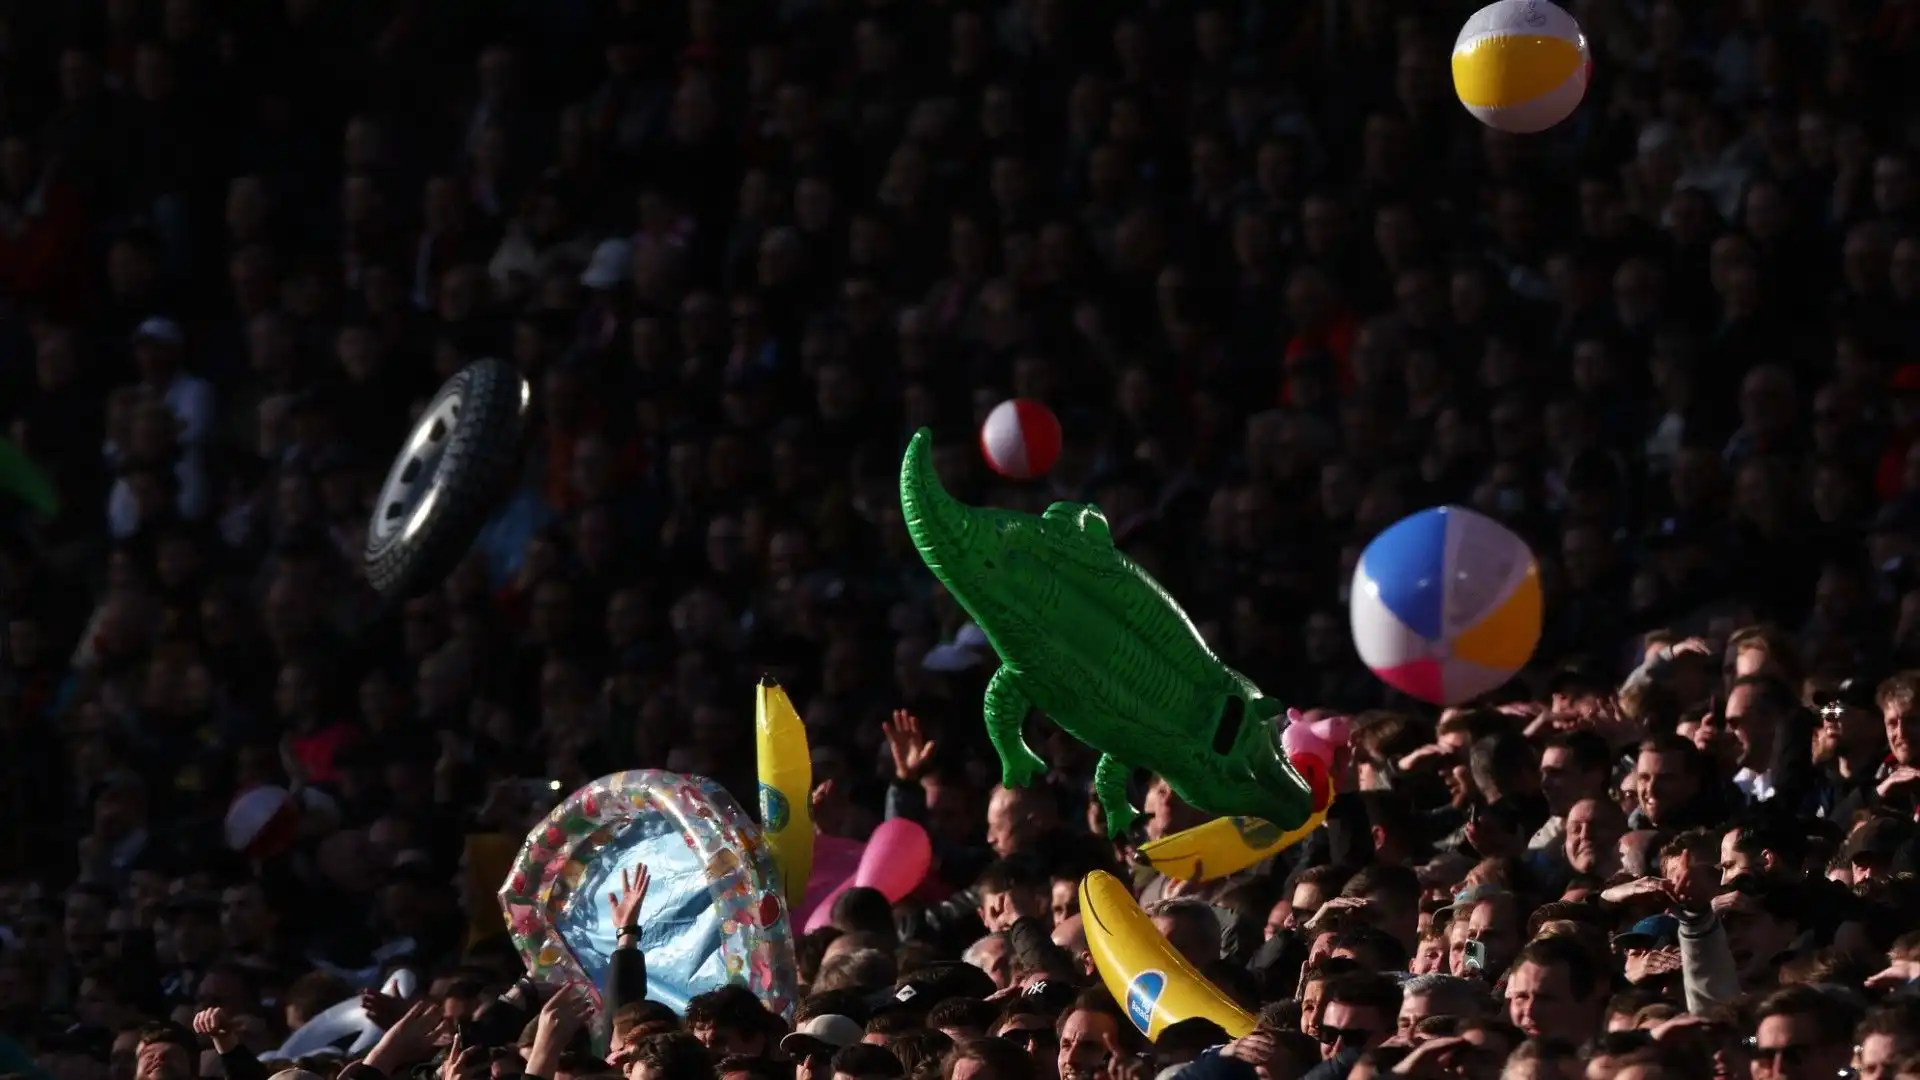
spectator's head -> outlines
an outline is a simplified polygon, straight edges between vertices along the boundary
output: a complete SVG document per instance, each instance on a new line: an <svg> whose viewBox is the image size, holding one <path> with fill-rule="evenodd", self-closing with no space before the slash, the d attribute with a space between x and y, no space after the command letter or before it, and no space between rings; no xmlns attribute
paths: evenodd
<svg viewBox="0 0 1920 1080"><path fill-rule="evenodd" d="M987 841L997 855L1004 858L1029 849L1046 832L1057 825L1059 816L1057 804L1050 788L1043 783L1027 788L995 787L989 800L987 810Z"/></svg>
<svg viewBox="0 0 1920 1080"><path fill-rule="evenodd" d="M1018 920L1027 917L1044 918L1051 923L1051 889L1045 869L1033 859L1022 857L1007 857L990 864L976 882L980 918L990 931L1006 930Z"/></svg>
<svg viewBox="0 0 1920 1080"><path fill-rule="evenodd" d="M1893 1080L1902 1063L1920 1052L1920 1005L1908 1000L1888 1003L1872 1009L1860 1023L1854 1034L1855 1053L1851 1064L1859 1080Z"/></svg>
<svg viewBox="0 0 1920 1080"><path fill-rule="evenodd" d="M707 1080L711 1077L714 1058L709 1046L695 1036L684 1032L673 1031L641 1037L626 1052L624 1070L625 1080Z"/></svg>
<svg viewBox="0 0 1920 1080"><path fill-rule="evenodd" d="M927 1013L925 1026L945 1034L957 1044L987 1036L999 1013L997 1005L977 998L953 997L936 1003Z"/></svg>
<svg viewBox="0 0 1920 1080"><path fill-rule="evenodd" d="M1402 998L1396 1021L1395 1035L1406 1039L1418 1024L1430 1016L1451 1016L1475 1018L1489 1014L1492 1004L1483 984L1473 980L1440 973L1417 975L1402 984Z"/></svg>
<svg viewBox="0 0 1920 1080"><path fill-rule="evenodd" d="M179 370L186 339L183 331L177 322L164 316L154 316L142 321L135 330L133 340L134 360L142 378L154 389L164 392L172 378Z"/></svg>
<svg viewBox="0 0 1920 1080"><path fill-rule="evenodd" d="M1108 1073L1115 1059L1131 1051L1135 1044L1134 1029L1111 996L1103 988L1084 991L1062 1012L1058 1027L1060 1041L1057 1059L1059 1080L1085 1080Z"/></svg>
<svg viewBox="0 0 1920 1080"><path fill-rule="evenodd" d="M1877 693L1877 703L1882 716L1887 743L1894 760L1901 766L1920 766L1920 671L1907 671L1894 675L1881 684Z"/></svg>
<svg viewBox="0 0 1920 1080"><path fill-rule="evenodd" d="M1604 879L1620 869L1620 841L1627 831L1627 817L1609 797L1581 798L1566 813L1563 849L1569 866L1578 873L1591 875Z"/></svg>
<svg viewBox="0 0 1920 1080"><path fill-rule="evenodd" d="M1542 751L1539 762L1540 789L1552 813L1566 817L1580 801L1604 798L1611 777L1614 755L1605 738L1592 731L1582 730L1555 736Z"/></svg>
<svg viewBox="0 0 1920 1080"><path fill-rule="evenodd" d="M1807 841L1797 826L1768 818L1737 823L1722 835L1719 854L1719 867L1722 886L1729 886L1749 878L1790 879L1799 876L1806 858Z"/></svg>
<svg viewBox="0 0 1920 1080"><path fill-rule="evenodd" d="M769 1015L753 992L743 985L734 984L697 995L688 1002L685 1018L686 1028L707 1050L721 1055L736 1054L752 1057L763 1056L767 1048L769 1029Z"/></svg>
<svg viewBox="0 0 1920 1080"><path fill-rule="evenodd" d="M942 1080L1033 1080L1036 1074L1025 1051L1017 1044L998 1038L980 1037L957 1041L944 1060L940 1075ZM1067 1076L1066 1070L1062 1069L1061 1076Z"/></svg>
<svg viewBox="0 0 1920 1080"><path fill-rule="evenodd" d="M1003 989L1010 985L1012 977L1011 964L1013 947L1004 931L990 933L976 941L966 949L962 956L963 961L985 972L991 977L998 988Z"/></svg>
<svg viewBox="0 0 1920 1080"><path fill-rule="evenodd" d="M883 893L876 889L861 887L854 887L848 889L835 899L830 915L830 924L847 934L864 933L891 935L893 931L893 915L892 906Z"/></svg>
<svg viewBox="0 0 1920 1080"><path fill-rule="evenodd" d="M1800 986L1779 990L1763 999L1754 1011L1753 1076L1770 1080L1812 1080L1839 1075L1852 1064L1854 1030L1859 1018L1857 1008L1837 989Z"/></svg>
<svg viewBox="0 0 1920 1080"><path fill-rule="evenodd" d="M1340 892L1344 896L1360 898L1366 902L1365 911L1369 922L1399 941L1405 950L1411 951L1416 941L1419 918L1419 900L1423 890L1416 872L1404 865L1377 863L1363 869L1348 881Z"/></svg>
<svg viewBox="0 0 1920 1080"><path fill-rule="evenodd" d="M1657 827L1670 827L1683 822L1693 810L1702 788L1704 770L1699 755L1693 744L1676 737L1656 737L1641 743L1635 765L1634 788L1640 811Z"/></svg>
<svg viewBox="0 0 1920 1080"><path fill-rule="evenodd" d="M197 1073L194 1037L175 1024L157 1023L140 1028L136 1049L137 1058L134 1071L135 1080L193 1080Z"/></svg>
<svg viewBox="0 0 1920 1080"><path fill-rule="evenodd" d="M817 1013L799 1020L793 1032L782 1037L779 1043L780 1051L794 1063L796 1080L827 1080L831 1076L833 1059L838 1052L861 1042L864 1034L862 1025L844 1014L830 1013Z"/></svg>
<svg viewBox="0 0 1920 1080"><path fill-rule="evenodd" d="M1328 980L1316 1035L1322 1045L1324 1057L1331 1058L1343 1050L1366 1050L1378 1045L1394 1034L1402 998L1401 988L1391 977L1370 972L1358 972Z"/></svg>
<svg viewBox="0 0 1920 1080"><path fill-rule="evenodd" d="M1600 961L1575 937L1550 937L1531 942L1520 951L1508 980L1507 995L1509 1013L1513 1023L1530 1036L1569 1039L1586 1037L1597 1027L1606 1001L1607 983Z"/></svg>
<svg viewBox="0 0 1920 1080"><path fill-rule="evenodd" d="M1199 970L1205 970L1220 959L1222 944L1221 923L1212 906L1203 901L1189 898L1160 901L1151 907L1148 913L1155 927L1177 951Z"/></svg>
<svg viewBox="0 0 1920 1080"><path fill-rule="evenodd" d="M897 1080L906 1074L900 1062L886 1047L862 1042L857 1042L835 1052L831 1060L831 1077L835 1080Z"/></svg>
<svg viewBox="0 0 1920 1080"><path fill-rule="evenodd" d="M1721 893L1713 898L1712 906L1726 932L1727 942L1736 966L1745 978L1764 978L1802 931L1807 920L1801 909L1801 898L1796 887L1789 884L1772 884L1758 892L1740 891Z"/></svg>

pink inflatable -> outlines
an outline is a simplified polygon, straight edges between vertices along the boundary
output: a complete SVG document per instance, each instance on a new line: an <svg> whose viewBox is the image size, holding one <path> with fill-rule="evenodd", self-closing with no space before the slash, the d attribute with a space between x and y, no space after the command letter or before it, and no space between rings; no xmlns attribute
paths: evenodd
<svg viewBox="0 0 1920 1080"><path fill-rule="evenodd" d="M885 894L890 901L899 902L917 889L930 870L932 857L930 840L922 826L905 818L894 818L883 823L874 832L861 853L854 873L829 886L816 902L814 898L816 887L833 881L823 873L828 865L824 836L817 837L814 869L807 891L807 902L810 906L803 923L806 933L829 924L832 906L840 894L853 887L874 888Z"/></svg>
<svg viewBox="0 0 1920 1080"><path fill-rule="evenodd" d="M1282 734L1282 743L1288 759L1314 792L1325 792L1331 790L1329 782L1335 767L1338 753L1346 747L1350 734L1350 722L1345 716L1329 716L1309 721L1297 710L1289 710L1289 723ZM1314 809L1318 811L1326 808L1318 797Z"/></svg>
<svg viewBox="0 0 1920 1080"><path fill-rule="evenodd" d="M867 845L860 841L822 833L815 836L814 860L801 906L793 915L793 924L805 927L812 912L830 896L836 896L858 872L861 859Z"/></svg>

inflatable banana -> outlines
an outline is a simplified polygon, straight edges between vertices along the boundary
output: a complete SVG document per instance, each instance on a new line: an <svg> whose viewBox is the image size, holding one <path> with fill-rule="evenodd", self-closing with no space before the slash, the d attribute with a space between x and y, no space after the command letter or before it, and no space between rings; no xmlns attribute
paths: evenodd
<svg viewBox="0 0 1920 1080"><path fill-rule="evenodd" d="M810 816L811 762L804 726L783 689L770 679L762 679L756 690L756 735L762 831L778 871L790 911L800 911L813 865L814 831Z"/></svg>
<svg viewBox="0 0 1920 1080"><path fill-rule="evenodd" d="M1089 951L1106 987L1122 1005L1129 1018L1151 1042L1171 1024L1201 1016L1221 1026L1231 1038L1238 1039L1254 1031L1256 1021L1189 964L1156 929L1120 880L1105 872L1093 871L1080 884L1080 910Z"/></svg>
<svg viewBox="0 0 1920 1080"><path fill-rule="evenodd" d="M1182 881L1215 880L1230 876L1298 843L1323 823L1327 809L1337 793L1334 775L1337 761L1350 736L1350 724L1346 717L1334 716L1310 720L1296 710L1288 710L1288 724L1282 734L1282 746L1294 768L1316 794L1309 818L1297 828L1284 831L1269 821L1255 817L1224 817L1144 845L1137 851L1140 859L1163 876Z"/></svg>
<svg viewBox="0 0 1920 1080"><path fill-rule="evenodd" d="M1324 822L1326 812L1324 803L1300 828L1284 832L1263 819L1244 817L1220 818L1148 843L1136 850L1139 860L1166 877L1181 881L1210 881L1233 875L1302 841Z"/></svg>

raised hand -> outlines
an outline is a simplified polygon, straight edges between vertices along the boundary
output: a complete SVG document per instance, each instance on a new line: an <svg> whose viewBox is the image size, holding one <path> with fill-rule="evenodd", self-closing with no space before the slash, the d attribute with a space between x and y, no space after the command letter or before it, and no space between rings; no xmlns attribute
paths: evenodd
<svg viewBox="0 0 1920 1080"><path fill-rule="evenodd" d="M485 1065L490 1066L491 1058L489 1048L482 1046L464 1046L457 1032L439 1069L439 1080L461 1080Z"/></svg>
<svg viewBox="0 0 1920 1080"><path fill-rule="evenodd" d="M640 926L640 914L650 883L650 871L642 864L632 870L623 870L622 890L608 894L609 903L616 930L623 935L631 932L637 934Z"/></svg>
<svg viewBox="0 0 1920 1080"><path fill-rule="evenodd" d="M524 1070L526 1076L551 1079L557 1075L561 1056L588 1019L588 1002L585 994L578 986L566 986L550 997L537 1018L534 1042L528 1054Z"/></svg>
<svg viewBox="0 0 1920 1080"><path fill-rule="evenodd" d="M225 1010L217 1007L202 1010L195 1014L192 1023L192 1030L197 1034L207 1038L217 1053L224 1054L234 1049L240 1041L230 1022Z"/></svg>
<svg viewBox="0 0 1920 1080"><path fill-rule="evenodd" d="M1611 887L1601 893L1601 901L1618 906L1641 905L1664 905L1673 903L1676 899L1673 888L1664 878L1648 876Z"/></svg>
<svg viewBox="0 0 1920 1080"><path fill-rule="evenodd" d="M896 709L890 721L884 721L882 727L893 762L896 779L903 783L916 782L926 771L937 743L925 737L919 719L908 710Z"/></svg>
<svg viewBox="0 0 1920 1080"><path fill-rule="evenodd" d="M438 1003L422 1001L409 1008L385 1033L365 1058L365 1063L390 1077L397 1076L402 1071L431 1058L437 1049L436 1040L444 1018Z"/></svg>
<svg viewBox="0 0 1920 1080"><path fill-rule="evenodd" d="M360 1005L374 1024L382 1028L391 1028L405 1015L407 1008L404 1001L375 990L365 990L360 997Z"/></svg>

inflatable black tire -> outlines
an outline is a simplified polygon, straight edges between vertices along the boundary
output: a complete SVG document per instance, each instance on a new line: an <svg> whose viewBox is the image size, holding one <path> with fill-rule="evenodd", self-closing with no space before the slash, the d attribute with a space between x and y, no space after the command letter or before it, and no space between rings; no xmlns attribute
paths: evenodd
<svg viewBox="0 0 1920 1080"><path fill-rule="evenodd" d="M382 486L369 524L364 560L366 579L383 597L402 600L437 586L464 556L511 485L519 465L528 388L514 367L497 359L481 359L458 372L441 387L409 433Z"/></svg>

